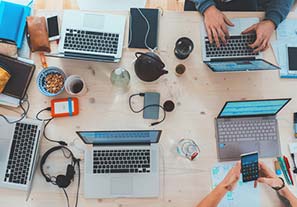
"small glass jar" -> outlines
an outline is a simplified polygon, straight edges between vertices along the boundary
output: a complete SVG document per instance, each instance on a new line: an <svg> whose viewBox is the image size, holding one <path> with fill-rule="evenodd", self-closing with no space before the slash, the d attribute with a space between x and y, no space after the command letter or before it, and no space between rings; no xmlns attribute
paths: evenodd
<svg viewBox="0 0 297 207"><path fill-rule="evenodd" d="M124 88L128 86L130 81L130 76L129 72L125 69L120 67L121 68L118 68L112 71L110 78L112 84L115 86Z"/></svg>

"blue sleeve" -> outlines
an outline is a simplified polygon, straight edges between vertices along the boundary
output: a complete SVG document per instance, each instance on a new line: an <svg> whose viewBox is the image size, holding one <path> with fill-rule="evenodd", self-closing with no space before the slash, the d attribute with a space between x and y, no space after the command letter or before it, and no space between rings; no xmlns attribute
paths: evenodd
<svg viewBox="0 0 297 207"><path fill-rule="evenodd" d="M213 5L215 5L215 4L214 0L190 0L195 3L195 6L198 11L202 14L203 14L206 9Z"/></svg>
<svg viewBox="0 0 297 207"><path fill-rule="evenodd" d="M274 23L276 27L285 19L290 11L291 8L294 0L271 0L267 2L266 9L265 19L270 20Z"/></svg>

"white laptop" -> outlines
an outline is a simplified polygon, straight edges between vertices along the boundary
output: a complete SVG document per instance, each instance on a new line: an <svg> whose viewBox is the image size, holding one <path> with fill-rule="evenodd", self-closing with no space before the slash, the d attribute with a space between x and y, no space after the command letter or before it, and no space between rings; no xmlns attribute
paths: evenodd
<svg viewBox="0 0 297 207"><path fill-rule="evenodd" d="M124 38L126 16L103 14L78 11L67 10L64 12L61 33L61 38L59 44L58 54L48 54L49 56L70 58L73 59L89 60L94 61L119 62L122 55L123 42Z"/></svg>
<svg viewBox="0 0 297 207"><path fill-rule="evenodd" d="M159 193L159 152L158 143L162 132L158 130L134 130L132 131L77 131L77 133L84 143L88 145L85 155L84 194L86 198L103 198L126 197L158 197Z"/></svg>
<svg viewBox="0 0 297 207"><path fill-rule="evenodd" d="M38 153L39 148L40 138L43 132L43 122L31 119L24 119L18 123L12 124L7 123L3 118L0 118L0 183L0 187L6 188L10 188L29 191L33 177L34 171L38 162L39 152ZM19 119L16 117L7 117L10 121Z"/></svg>
<svg viewBox="0 0 297 207"><path fill-rule="evenodd" d="M252 25L259 22L259 18L235 18L231 20L235 26L233 27L228 27L228 29L230 36L227 40L226 44L221 43L218 49L215 43L211 44L207 36L204 25L201 26L201 38L202 54L203 62L211 69L215 72L234 72L247 71L270 70L275 70L279 68L263 59L261 53L253 54L253 49L248 46L256 40L256 34L241 34L242 30L243 31Z"/></svg>

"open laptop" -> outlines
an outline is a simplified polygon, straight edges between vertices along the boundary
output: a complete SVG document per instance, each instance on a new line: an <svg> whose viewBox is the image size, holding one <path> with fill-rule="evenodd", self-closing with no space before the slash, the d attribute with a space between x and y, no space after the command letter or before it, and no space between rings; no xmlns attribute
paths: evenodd
<svg viewBox="0 0 297 207"><path fill-rule="evenodd" d="M43 122L31 119L24 119L18 123L12 124L7 123L3 118L0 118L0 185L1 188L10 188L28 191L30 190L31 185L35 168L38 162L39 152L38 153L39 148L40 138L42 134L43 130ZM16 117L8 117L9 120L16 120Z"/></svg>
<svg viewBox="0 0 297 207"><path fill-rule="evenodd" d="M275 157L280 155L280 149L278 127L276 116L277 114L291 99L270 99L266 100L233 101L226 102L226 103L215 121L218 158L221 160L236 160L240 159L240 154L247 153L253 151L258 151L260 157Z"/></svg>
<svg viewBox="0 0 297 207"><path fill-rule="evenodd" d="M122 55L122 51L124 36L126 16L102 14L78 11L64 10L63 22L61 32L61 37L59 45L58 54L48 54L48 56L61 57L74 59L109 62L119 62Z"/></svg>
<svg viewBox="0 0 297 207"><path fill-rule="evenodd" d="M252 49L248 45L253 43L256 39L256 34L242 34L240 33L253 24L260 22L258 18L235 18L231 20L235 26L233 27L228 27L228 29L230 36L228 39L226 44L221 43L218 49L215 43L211 44L207 36L204 25L201 26L201 30L202 32L201 37L202 55L204 63L211 69L215 72L235 72L246 71L269 70L275 70L280 68L272 64L261 58L261 53L254 54Z"/></svg>
<svg viewBox="0 0 297 207"><path fill-rule="evenodd" d="M85 166L84 189L85 198L102 198L125 197L158 197L159 193L159 152L158 143L162 132L158 130L135 130L131 131L77 131L77 133L84 143L90 146L85 152Z"/></svg>

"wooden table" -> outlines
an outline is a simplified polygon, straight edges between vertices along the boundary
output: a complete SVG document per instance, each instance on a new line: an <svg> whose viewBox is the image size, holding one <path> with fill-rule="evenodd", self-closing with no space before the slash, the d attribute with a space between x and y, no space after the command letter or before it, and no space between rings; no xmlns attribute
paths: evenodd
<svg viewBox="0 0 297 207"><path fill-rule="evenodd" d="M47 130L48 136L54 139L67 141L76 155L84 160L83 152L86 146L82 142L75 134L76 130L140 129L162 129L163 133L160 140L161 151L160 162L161 193L159 198L151 199L85 199L83 195L84 178L82 179L79 200L79 206L98 207L189 207L193 206L211 190L211 182L210 171L213 165L218 162L217 158L214 123L215 118L226 101L235 100L292 97L292 101L278 114L282 152L288 156L288 143L294 141L292 115L296 108L297 93L295 91L297 84L296 80L280 79L278 71L247 72L237 73L214 73L202 63L201 54L199 29L202 18L197 12L167 12L160 18L159 37L159 55L165 63L169 73L153 83L145 83L139 80L135 75L133 67L134 54L137 50L127 48L128 28L127 26L122 61L116 64L91 62L50 58L47 59L48 65L61 67L68 75L73 74L81 75L87 81L88 93L84 96L79 98L80 104L80 116L69 118L57 118L49 126ZM46 206L65 207L66 203L62 190L46 182L37 168L29 201L25 203L25 193L14 190L0 190L0 206L11 207L27 206L34 207ZM168 113L165 122L154 127L149 127L151 121L142 119L142 115L131 113L128 104L129 94L153 90L161 93L161 103L169 99L173 100L177 106L173 113ZM34 80L41 69L41 65L38 54L33 54L33 58L37 67L33 80L28 91L31 105L29 117L34 117L39 110L49 105L51 98L45 97L39 92ZM177 142L182 138L191 138L197 142L201 150L201 155L192 162L177 155L176 150ZM126 91L119 90L112 85L109 78L111 71L118 67L123 67L130 71L131 79L130 88ZM183 36L191 37L195 45L190 57L182 61L176 58L173 51L176 40ZM45 164L46 170L52 174L65 174L65 167L68 162L58 153ZM261 186L261 206L279 206L280 203L274 191L265 186ZM226 13L230 17L262 17L262 13ZM186 73L181 77L177 77L174 72L175 66L180 63L185 64L187 68ZM72 207L75 198L77 177L68 189ZM42 154L53 145L44 139L41 143L41 150ZM273 52L269 49L264 55L265 59L275 62ZM1 107L0 113L13 115L14 113ZM49 14L45 11L36 11L37 15ZM56 98L68 97L65 92ZM271 165L271 159L267 159L267 163ZM83 163L81 172L84 173ZM296 17L292 13L289 17ZM141 98L138 103L143 103Z"/></svg>

